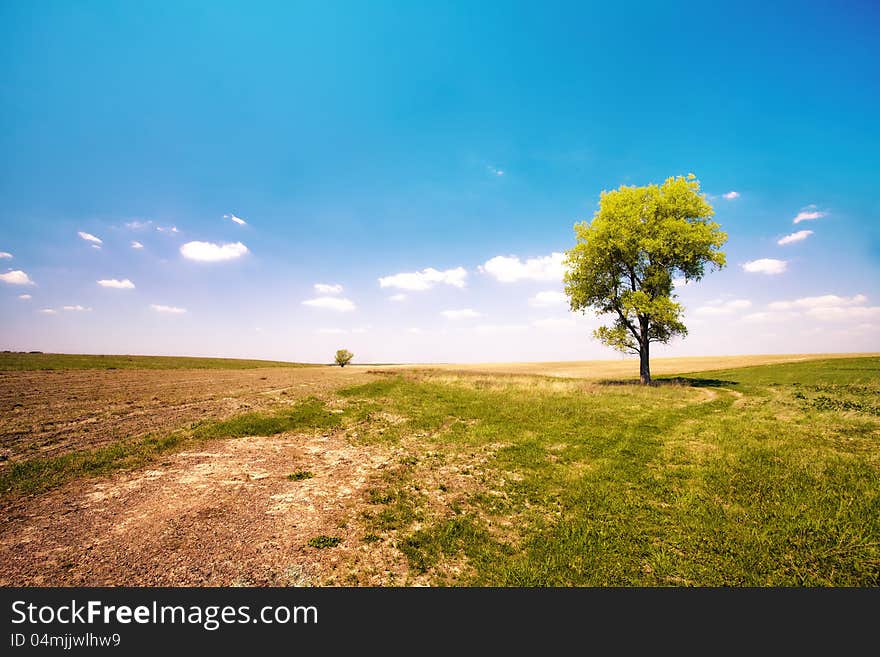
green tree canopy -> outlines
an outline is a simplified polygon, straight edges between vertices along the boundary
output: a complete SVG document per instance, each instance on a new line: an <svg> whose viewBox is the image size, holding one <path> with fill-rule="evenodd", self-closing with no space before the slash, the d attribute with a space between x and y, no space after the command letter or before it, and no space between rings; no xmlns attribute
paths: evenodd
<svg viewBox="0 0 880 657"><path fill-rule="evenodd" d="M335 358L335 363L342 367L350 363L353 358L354 354L346 349L341 349L336 351Z"/></svg>
<svg viewBox="0 0 880 657"><path fill-rule="evenodd" d="M650 383L649 349L652 342L666 343L674 336L688 334L682 319L683 308L673 292L673 277L679 277L689 281L701 279L707 268L721 268L726 264L725 254L720 250L728 237L711 218L715 212L700 190L700 184L693 174L669 178L661 185L621 187L601 194L599 208L592 221L575 224L576 245L566 253L565 288L572 310L585 312L589 309L614 316L613 324L596 329L593 336L615 349L640 356L640 378L643 383Z"/></svg>

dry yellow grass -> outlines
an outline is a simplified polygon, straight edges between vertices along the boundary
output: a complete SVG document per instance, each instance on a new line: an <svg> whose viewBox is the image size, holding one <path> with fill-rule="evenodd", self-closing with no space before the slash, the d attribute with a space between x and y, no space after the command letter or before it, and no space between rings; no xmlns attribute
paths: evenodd
<svg viewBox="0 0 880 657"><path fill-rule="evenodd" d="M638 378L640 364L636 358L611 360L544 362L481 363L475 364L417 364L382 366L381 370L400 369L427 369L492 374L509 374L550 376L567 378L602 379ZM653 375L681 374L685 373L809 360L866 356L878 356L873 353L838 353L834 354L785 354L763 355L711 356L669 358L652 358L651 369Z"/></svg>

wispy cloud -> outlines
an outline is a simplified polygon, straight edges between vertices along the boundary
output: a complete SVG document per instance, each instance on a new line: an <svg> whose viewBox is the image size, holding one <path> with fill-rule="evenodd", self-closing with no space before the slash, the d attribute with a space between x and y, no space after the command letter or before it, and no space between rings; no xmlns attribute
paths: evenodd
<svg viewBox="0 0 880 657"><path fill-rule="evenodd" d="M778 240L777 244L781 246L802 241L808 238L809 236L814 234L814 231L810 230L800 230L787 235Z"/></svg>
<svg viewBox="0 0 880 657"><path fill-rule="evenodd" d="M400 302L404 301L408 298L406 294L400 293L399 294L395 294L388 297L389 300L395 302Z"/></svg>
<svg viewBox="0 0 880 657"><path fill-rule="evenodd" d="M61 308L65 311L82 312L88 312L93 309L89 307L85 307L81 305L66 305Z"/></svg>
<svg viewBox="0 0 880 657"><path fill-rule="evenodd" d="M3 274L0 274L0 280L7 284L18 285L33 285L35 284L23 270L11 270Z"/></svg>
<svg viewBox="0 0 880 657"><path fill-rule="evenodd" d="M732 190L722 195L724 199L731 200L732 200L736 199L740 197L740 193Z"/></svg>
<svg viewBox="0 0 880 657"><path fill-rule="evenodd" d="M459 267L442 271L432 268L427 268L421 271L400 273L378 278L379 283L382 288L388 287L412 291L422 291L427 290L438 284L444 284L459 288L464 288L466 284L467 272L463 267Z"/></svg>
<svg viewBox="0 0 880 657"><path fill-rule="evenodd" d="M32 299L32 295L28 294L22 294L18 295L18 298L22 300L28 300Z"/></svg>
<svg viewBox="0 0 880 657"><path fill-rule="evenodd" d="M487 170L493 175L498 177L502 177L505 173L504 170L495 167L490 165L491 166L487 166Z"/></svg>
<svg viewBox="0 0 880 657"><path fill-rule="evenodd" d="M773 310L808 309L827 307L856 306L863 304L867 301L867 297L862 294L858 294L849 297L834 295L826 295L806 297L788 301L779 301L768 304L768 307Z"/></svg>
<svg viewBox="0 0 880 657"><path fill-rule="evenodd" d="M350 300L345 298L325 296L303 301L303 305L339 312L349 312L356 310L356 305Z"/></svg>
<svg viewBox="0 0 880 657"><path fill-rule="evenodd" d="M103 243L101 239L94 235L83 231L78 231L78 236L82 239L99 245Z"/></svg>
<svg viewBox="0 0 880 657"><path fill-rule="evenodd" d="M56 315L57 311L53 309L49 308L44 308L38 311L41 312L39 313L50 315Z"/></svg>
<svg viewBox="0 0 880 657"><path fill-rule="evenodd" d="M153 222L150 220L144 221L136 220L125 223L125 227L129 229L136 230L146 229L151 226Z"/></svg>
<svg viewBox="0 0 880 657"><path fill-rule="evenodd" d="M218 244L209 242L195 241L184 243L180 248L180 252L185 258L196 261L207 262L215 262L226 261L236 259L241 257L249 252L248 248L241 242Z"/></svg>
<svg viewBox="0 0 880 657"><path fill-rule="evenodd" d="M694 312L699 315L717 316L722 315L728 315L738 311L746 309L751 307L752 302L745 299L736 299L738 300L721 301L719 300L697 308Z"/></svg>
<svg viewBox="0 0 880 657"><path fill-rule="evenodd" d="M180 232L176 226L157 226L156 229L159 232L171 234L176 234Z"/></svg>
<svg viewBox="0 0 880 657"><path fill-rule="evenodd" d="M805 313L809 316L822 321L860 321L880 319L880 306L828 306L826 307L817 307L808 309Z"/></svg>
<svg viewBox="0 0 880 657"><path fill-rule="evenodd" d="M0 259L12 259L13 257L12 253L6 252L0 252Z"/></svg>
<svg viewBox="0 0 880 657"><path fill-rule="evenodd" d="M319 334L336 335L340 335L349 333L347 329L337 328L320 328L315 331Z"/></svg>
<svg viewBox="0 0 880 657"><path fill-rule="evenodd" d="M787 269L787 261L768 258L763 258L744 263L742 266L743 270L750 273L759 273L773 275L784 273Z"/></svg>
<svg viewBox="0 0 880 657"><path fill-rule="evenodd" d="M315 283L314 286L315 291L320 294L331 294L333 295L342 293L344 287L340 284L331 284Z"/></svg>
<svg viewBox="0 0 880 657"><path fill-rule="evenodd" d="M232 213L224 215L224 217L229 219L235 223L242 226L247 225L247 222L241 218Z"/></svg>
<svg viewBox="0 0 880 657"><path fill-rule="evenodd" d="M133 289L136 287L130 279L102 279L97 281L97 284L102 287L117 289Z"/></svg>
<svg viewBox="0 0 880 657"><path fill-rule="evenodd" d="M139 250L139 249L143 249L144 247L142 243L138 241L132 241L131 244L131 248Z"/></svg>
<svg viewBox="0 0 880 657"><path fill-rule="evenodd" d="M814 220L827 216L827 212L821 211L818 210L816 204L811 204L802 209L793 219L793 223L797 224L803 221Z"/></svg>
<svg viewBox="0 0 880 657"><path fill-rule="evenodd" d="M554 252L546 256L529 258L524 261L517 256L496 256L490 259L479 268L480 272L488 274L501 282L516 282L525 280L536 281L561 281L564 273L564 253Z"/></svg>
<svg viewBox="0 0 880 657"><path fill-rule="evenodd" d="M450 320L458 320L482 317L483 314L469 308L464 309L448 310L441 311L441 315Z"/></svg>
<svg viewBox="0 0 880 657"><path fill-rule="evenodd" d="M170 314L183 314L187 312L185 308L173 306L158 304L150 304L150 308L154 311L159 313Z"/></svg>
<svg viewBox="0 0 880 657"><path fill-rule="evenodd" d="M551 291L541 291L529 299L529 305L539 308L559 306L566 306L568 299L564 292L549 290Z"/></svg>

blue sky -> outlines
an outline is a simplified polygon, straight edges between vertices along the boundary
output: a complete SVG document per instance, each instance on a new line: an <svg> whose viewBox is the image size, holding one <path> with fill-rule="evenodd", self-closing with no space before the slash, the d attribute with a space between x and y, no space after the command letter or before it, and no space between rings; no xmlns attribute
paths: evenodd
<svg viewBox="0 0 880 657"><path fill-rule="evenodd" d="M729 236L727 268L679 290L692 334L659 351L666 355L880 350L880 125L880 48L875 37L880 15L877 3L633 3L212 3L6 2L0 6L0 341L2 348L73 352L216 355L326 361L339 346L351 349L361 361L557 360L615 357L589 336L598 319L571 315L561 302L557 255L573 244L572 223L591 217L602 190L695 172Z"/></svg>

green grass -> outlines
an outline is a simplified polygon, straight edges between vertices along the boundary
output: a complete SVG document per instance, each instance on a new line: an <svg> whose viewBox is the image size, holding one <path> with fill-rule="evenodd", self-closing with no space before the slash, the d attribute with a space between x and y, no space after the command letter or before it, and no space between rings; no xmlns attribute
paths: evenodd
<svg viewBox="0 0 880 657"><path fill-rule="evenodd" d="M413 573L441 584L537 586L644 586L667 585L755 586L875 586L880 584L880 428L874 400L880 398L880 358L861 358L762 366L693 375L687 385L631 386L565 386L499 384L482 387L464 377L459 382L397 376L345 390L345 396L379 403L384 410L409 419L372 437L412 449L411 464L389 476L385 488L371 491L367 501L378 508L363 519L371 533L395 538ZM426 502L434 494L437 467L459 463L458 475L434 505ZM465 467L479 452L492 455L481 467ZM821 399L861 400L860 404L815 403ZM415 444L407 436L421 436Z"/></svg>
<svg viewBox="0 0 880 657"><path fill-rule="evenodd" d="M188 428L161 436L148 436L137 440L117 442L101 448L79 451L52 458L37 458L9 463L0 473L0 496L11 496L40 493L75 478L106 475L115 471L145 465L165 453L211 439L241 437L251 435L269 436L288 431L309 431L336 427L343 421L344 415L330 412L319 399L309 398L294 405L271 412L245 414L228 420L197 423Z"/></svg>
<svg viewBox="0 0 880 657"><path fill-rule="evenodd" d="M343 541L340 537L321 535L310 539L307 544L311 547L322 549L336 547Z"/></svg>
<svg viewBox="0 0 880 657"><path fill-rule="evenodd" d="M4 352L0 356L0 371L88 369L246 369L277 367L307 367L312 365L274 361L215 358L150 356L115 355L94 355Z"/></svg>
<svg viewBox="0 0 880 657"><path fill-rule="evenodd" d="M301 481L307 479L313 478L314 476L312 472L303 470L299 470L287 475L287 479L291 481Z"/></svg>

